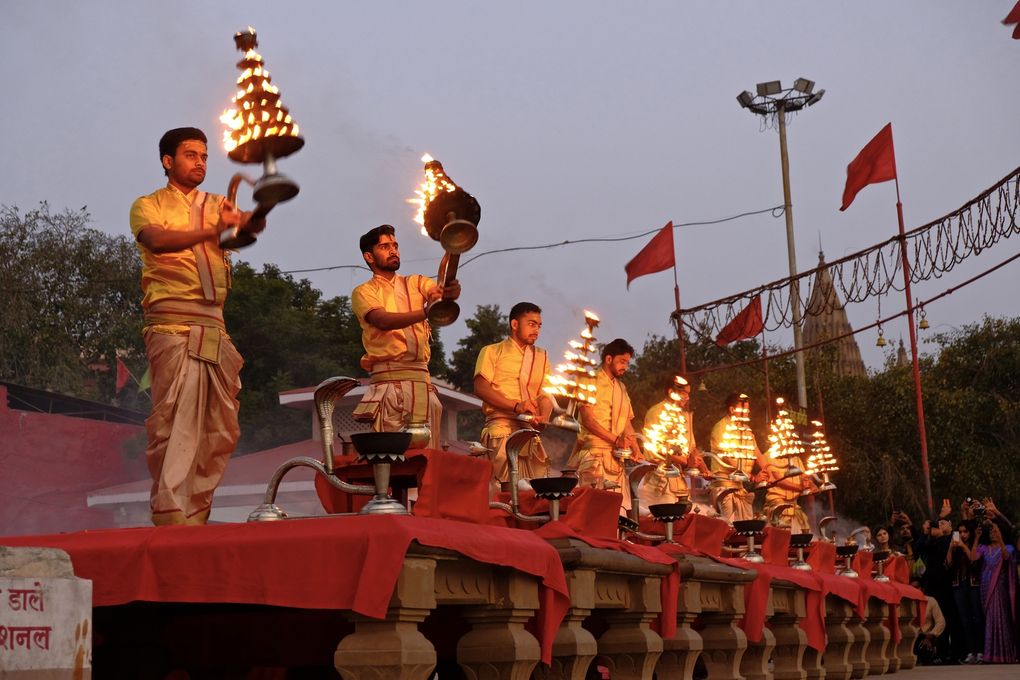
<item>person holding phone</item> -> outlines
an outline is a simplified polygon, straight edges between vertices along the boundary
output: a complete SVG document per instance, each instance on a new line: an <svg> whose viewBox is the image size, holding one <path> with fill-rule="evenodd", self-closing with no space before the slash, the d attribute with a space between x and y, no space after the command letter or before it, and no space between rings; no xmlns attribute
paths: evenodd
<svg viewBox="0 0 1020 680"><path fill-rule="evenodd" d="M981 564L976 559L976 523L972 520L963 520L958 524L951 541L945 560L951 575L954 601L962 624L967 655L961 661L965 664L983 663L984 633L984 619L982 608L980 589Z"/></svg>

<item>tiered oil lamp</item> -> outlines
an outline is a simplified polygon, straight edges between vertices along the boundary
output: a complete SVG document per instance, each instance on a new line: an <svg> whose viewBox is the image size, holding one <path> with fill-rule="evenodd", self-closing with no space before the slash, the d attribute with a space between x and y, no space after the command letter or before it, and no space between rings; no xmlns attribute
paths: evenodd
<svg viewBox="0 0 1020 680"><path fill-rule="evenodd" d="M276 161L303 148L304 140L298 133L298 127L281 101L278 88L271 83L271 77L256 49L258 44L255 30L249 27L247 31L238 32L234 36L235 46L245 54L236 66L242 71L237 83L239 89L233 98L233 108L225 110L220 119L227 127L224 133L224 146L230 158L238 163L263 163L263 176L256 181L241 173L234 174L228 186L227 197L236 207L236 194L242 181L254 186L253 198L257 203L248 225L266 216L277 204L291 199L299 193L299 187L295 182L278 172ZM223 231L219 240L222 248L234 249L252 245L258 236L249 229L236 228Z"/></svg>
<svg viewBox="0 0 1020 680"><path fill-rule="evenodd" d="M416 191L417 197L407 200L420 206L415 221L422 225L423 232L441 244L445 252L439 268L438 279L440 286L445 287L455 279L461 254L470 250L478 240L478 224L480 220L480 206L477 200L452 181L439 161L427 154L420 159L424 162L425 180ZM430 324L439 327L450 325L459 317L460 309L456 301L447 298L443 298L427 306L427 314Z"/></svg>
<svg viewBox="0 0 1020 680"><path fill-rule="evenodd" d="M578 409L582 406L595 404L595 388L596 371L599 365L598 361L592 357L596 350L594 330L600 323L599 317L592 312L585 310L584 315L585 327L580 334L580 340L570 340L570 349L564 353L565 362L556 366L557 373L550 376L550 385L542 389L556 401L557 396L567 399L565 411L557 415L550 421L551 425L576 432L581 428L577 420Z"/></svg>
<svg viewBox="0 0 1020 680"><path fill-rule="evenodd" d="M839 470L838 463L827 441L822 422L817 420L811 420L813 428L810 444L810 453L807 460L805 473L814 476L819 483L817 491L830 491L836 489L836 485L830 481L830 473Z"/></svg>
<svg viewBox="0 0 1020 680"><path fill-rule="evenodd" d="M797 434L783 398L776 398L777 414L770 424L770 431L768 438L770 445L768 451L769 457L773 459L786 458L789 464L782 479L803 475L803 471L797 467L796 462L804 452L803 443ZM775 484L782 480L777 480L771 483L763 482L758 484L758 488L765 488Z"/></svg>
<svg viewBox="0 0 1020 680"><path fill-rule="evenodd" d="M740 394L738 403L725 428L720 445L721 450L713 454L717 460L721 458L726 458L737 461L732 470L728 476L731 481L742 483L750 481L748 475L741 470L740 461L755 459L755 450L754 435L750 428L749 397L745 394ZM719 460L722 465L729 466L728 462Z"/></svg>

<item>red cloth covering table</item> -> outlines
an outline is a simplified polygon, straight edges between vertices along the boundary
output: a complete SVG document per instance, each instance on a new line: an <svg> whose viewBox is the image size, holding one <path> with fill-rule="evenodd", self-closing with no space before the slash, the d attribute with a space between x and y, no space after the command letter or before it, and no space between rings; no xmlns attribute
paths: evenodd
<svg viewBox="0 0 1020 680"><path fill-rule="evenodd" d="M422 449L407 451L405 461L392 464L391 471L392 486L418 487L418 495L413 512L414 516L457 520L485 524L489 516L488 505L489 483L492 476L492 464L485 458L439 450ZM317 474L315 478L316 490L326 512L333 513L357 511L368 500L370 496L352 496L330 485L322 476ZM372 485L372 466L359 461L356 455L335 458L336 474L346 481Z"/></svg>
<svg viewBox="0 0 1020 680"><path fill-rule="evenodd" d="M410 542L452 550L479 562L509 567L542 579L538 629L543 661L550 663L554 635L570 602L559 552L535 533L488 527L483 529L463 523L408 516L375 515L200 526L175 526L76 532L68 534L1 538L0 544L8 546L42 546L58 548L69 552L76 575L93 581L93 606L114 606L134 601L259 604L299 608L350 610L376 618L384 617Z"/></svg>
<svg viewBox="0 0 1020 680"><path fill-rule="evenodd" d="M581 540L588 540L584 537L616 541L618 534L618 525L622 496L616 492L584 487L574 489L572 495L561 499L560 504L561 511L560 522L578 533ZM549 514L549 501L535 497L534 491L519 491L519 512L526 515ZM542 524L523 522L511 517L505 511L493 509L492 514L492 522L498 525L534 530L538 529ZM498 495L497 500L509 504L510 495L507 491Z"/></svg>

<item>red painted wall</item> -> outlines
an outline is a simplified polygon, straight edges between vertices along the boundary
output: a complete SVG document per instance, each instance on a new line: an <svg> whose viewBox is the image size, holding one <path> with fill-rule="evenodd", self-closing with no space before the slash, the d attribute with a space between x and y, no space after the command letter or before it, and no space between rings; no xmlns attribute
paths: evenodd
<svg viewBox="0 0 1020 680"><path fill-rule="evenodd" d="M148 476L143 454L130 461L123 452L123 442L143 431L142 426L105 422L99 420L9 409L6 388L0 384L0 535L44 534L115 526L109 510L86 507L86 495L96 489L141 479Z"/></svg>

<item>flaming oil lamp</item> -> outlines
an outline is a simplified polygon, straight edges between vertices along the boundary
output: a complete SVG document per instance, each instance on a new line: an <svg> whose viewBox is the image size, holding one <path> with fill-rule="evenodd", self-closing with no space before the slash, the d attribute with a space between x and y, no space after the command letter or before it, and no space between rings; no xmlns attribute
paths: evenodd
<svg viewBox="0 0 1020 680"><path fill-rule="evenodd" d="M557 373L550 375L550 385L542 389L553 398L554 407L558 406L556 397L563 397L568 401L564 411L558 414L550 421L551 425L576 432L581 428L576 417L580 405L595 405L595 377L599 363L592 356L596 349L594 330L600 323L600 319L595 313L585 310L584 315L585 328L580 332L580 340L570 340L570 349L564 353L565 362L556 366ZM630 451L626 450L626 458L630 458Z"/></svg>
<svg viewBox="0 0 1020 680"><path fill-rule="evenodd" d="M304 144L304 140L298 133L298 127L280 99L279 89L271 83L271 77L256 49L258 44L255 30L250 27L234 36L235 45L245 56L236 64L242 74L236 81L239 88L233 99L233 108L225 110L220 119L227 127L224 133L224 146L230 158L236 162L263 165L263 176L256 181L242 173L234 174L228 186L227 198L236 206L236 196L241 181L254 186L253 197L257 204L252 215L252 221L264 218L277 204L290 200L299 193L298 184L277 171L277 160L297 152ZM235 249L250 245L256 241L256 233L236 228L221 233L220 244L222 248Z"/></svg>
<svg viewBox="0 0 1020 680"><path fill-rule="evenodd" d="M742 484L750 481L749 477L741 468L741 462L755 459L755 449L754 436L749 425L750 419L749 412L750 404L749 397L745 394L739 394L740 398L729 421L726 425L720 444L720 451L704 454L715 460L723 470L731 469L727 476L730 481ZM732 465L725 459L735 460L736 465Z"/></svg>
<svg viewBox="0 0 1020 680"><path fill-rule="evenodd" d="M776 401L777 411L776 416L770 424L770 432L768 437L770 444L768 454L772 459L785 458L790 462L782 478L773 482L762 482L757 485L758 488L768 488L775 485L784 479L802 475L803 471L799 469L793 461L798 459L804 452L803 442L797 435L792 420L785 406L785 400L777 397Z"/></svg>
<svg viewBox="0 0 1020 680"><path fill-rule="evenodd" d="M424 233L441 244L445 252L439 268L438 283L444 287L456 278L460 255L470 250L478 240L478 223L480 219L480 205L476 199L452 181L439 161L426 154L420 159L424 162L425 180L416 191L417 197L407 200L420 206L415 220L421 225ZM459 317L460 307L454 300L443 298L428 306L427 312L429 323L438 327L450 325Z"/></svg>
<svg viewBox="0 0 1020 680"><path fill-rule="evenodd" d="M811 453L808 457L805 472L813 477L818 485L817 492L836 490L836 486L829 478L830 473L839 470L838 462L826 440L822 422L817 420L812 420L813 431L811 435L810 448Z"/></svg>

